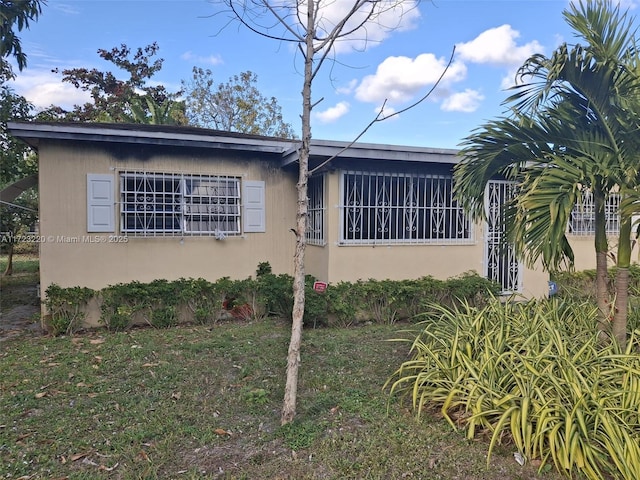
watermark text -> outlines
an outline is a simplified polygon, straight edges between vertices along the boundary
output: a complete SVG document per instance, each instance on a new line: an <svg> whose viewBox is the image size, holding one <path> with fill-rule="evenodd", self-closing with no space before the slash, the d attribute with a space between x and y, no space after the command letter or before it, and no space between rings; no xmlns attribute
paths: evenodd
<svg viewBox="0 0 640 480"><path fill-rule="evenodd" d="M55 244L93 244L116 243L128 243L129 239L127 236L113 235L84 235L78 236L56 235L39 235L31 234L15 235L10 232L8 233L0 233L0 243L37 243L42 244L46 243Z"/></svg>

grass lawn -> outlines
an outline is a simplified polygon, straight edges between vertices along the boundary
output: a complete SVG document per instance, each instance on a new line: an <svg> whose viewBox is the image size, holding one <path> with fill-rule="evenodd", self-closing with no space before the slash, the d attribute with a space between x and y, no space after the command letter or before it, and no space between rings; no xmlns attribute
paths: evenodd
<svg viewBox="0 0 640 480"><path fill-rule="evenodd" d="M555 471L538 474L535 464L518 465L513 458L514 449L505 444L486 466L487 439L468 441L434 413L417 420L413 412L381 390L384 382L406 356L408 345L386 341L399 335L400 326L368 326L345 329L305 330L296 422L283 428L279 424L290 325L271 320L249 324L227 323L211 327L187 326L163 330L147 328L118 333L95 331L69 337L47 337L26 333L0 343L0 478L46 479L207 479L211 478L280 479L508 479L561 478Z"/></svg>

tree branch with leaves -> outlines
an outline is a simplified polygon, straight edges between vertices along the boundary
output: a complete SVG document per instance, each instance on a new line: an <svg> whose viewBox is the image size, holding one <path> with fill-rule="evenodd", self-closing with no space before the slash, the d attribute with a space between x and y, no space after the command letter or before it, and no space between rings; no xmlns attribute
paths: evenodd
<svg viewBox="0 0 640 480"><path fill-rule="evenodd" d="M47 4L47 0L0 0L0 70L9 76L14 76L11 67L4 58L13 56L17 62L18 68L21 71L27 66L27 54L23 51L21 42L17 32L30 28L30 23L37 21L42 12L42 7Z"/></svg>
<svg viewBox="0 0 640 480"><path fill-rule="evenodd" d="M211 70L193 67L192 80L182 82L186 106L186 114L190 125L226 131L269 136L281 138L296 138L293 127L284 121L280 106L275 97L268 98L261 94L257 86L258 78L256 74L250 71L246 71L231 77L227 82L216 84Z"/></svg>

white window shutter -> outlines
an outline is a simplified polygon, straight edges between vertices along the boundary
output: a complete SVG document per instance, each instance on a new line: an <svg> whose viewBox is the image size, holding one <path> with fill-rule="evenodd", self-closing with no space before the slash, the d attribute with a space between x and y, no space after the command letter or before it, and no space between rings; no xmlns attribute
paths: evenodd
<svg viewBox="0 0 640 480"><path fill-rule="evenodd" d="M111 174L87 174L87 232L115 232L115 213L114 190L114 176Z"/></svg>
<svg viewBox="0 0 640 480"><path fill-rule="evenodd" d="M244 205L244 232L266 232L265 198L265 181L244 181L243 201Z"/></svg>

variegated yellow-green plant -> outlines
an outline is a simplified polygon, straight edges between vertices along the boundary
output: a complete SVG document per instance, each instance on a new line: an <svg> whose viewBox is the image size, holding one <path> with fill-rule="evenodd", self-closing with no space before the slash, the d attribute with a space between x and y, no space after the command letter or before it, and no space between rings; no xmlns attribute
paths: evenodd
<svg viewBox="0 0 640 480"><path fill-rule="evenodd" d="M489 457L498 444L511 443L525 459L540 459L542 468L551 462L559 471L570 474L580 471L589 479L600 479L608 475L631 480L640 479L640 362L638 332L632 333L625 352L615 344L601 344L595 324L599 310L592 303L554 300L515 304L496 301L481 309L465 306L451 310L433 305L437 313L421 323L411 346L411 359L403 363L385 385L391 393L409 399L418 415L437 407L454 428L465 429L469 439L483 433L489 435Z"/></svg>

